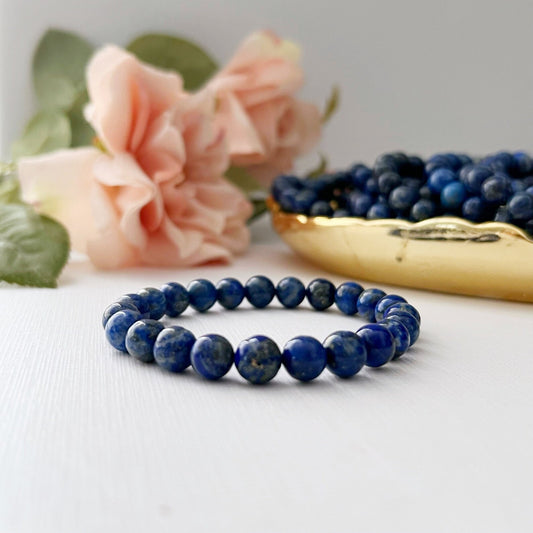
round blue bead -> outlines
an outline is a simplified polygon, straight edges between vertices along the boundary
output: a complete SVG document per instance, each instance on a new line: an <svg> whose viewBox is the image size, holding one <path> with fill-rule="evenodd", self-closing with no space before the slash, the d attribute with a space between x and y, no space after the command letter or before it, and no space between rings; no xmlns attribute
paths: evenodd
<svg viewBox="0 0 533 533"><path fill-rule="evenodd" d="M465 186L466 190L470 193L475 194L480 194L482 185L485 180L489 178L492 174L491 169L485 166L481 165L475 165L467 171L460 173L461 180Z"/></svg>
<svg viewBox="0 0 533 533"><path fill-rule="evenodd" d="M371 206L366 215L367 219L371 220L380 219L386 219L392 216L391 212L388 206L385 202L377 202Z"/></svg>
<svg viewBox="0 0 533 533"><path fill-rule="evenodd" d="M305 382L314 379L319 376L325 367L327 362L326 350L319 341L312 337L306 336L299 336L288 341L284 348L282 356L283 364L290 375L294 378Z"/></svg>
<svg viewBox="0 0 533 533"><path fill-rule="evenodd" d="M234 278L224 278L218 282L216 287L217 293L217 299L220 305L227 309L231 310L234 309L240 305L244 298L245 292L244 288L240 281Z"/></svg>
<svg viewBox="0 0 533 533"><path fill-rule="evenodd" d="M323 343L327 357L327 368L334 374L342 378L347 378L356 374L366 363L367 357L366 346L362 339L354 333L349 331L337 331L328 336Z"/></svg>
<svg viewBox="0 0 533 533"><path fill-rule="evenodd" d="M449 209L454 210L460 208L466 198L466 190L464 184L458 181L456 181L445 186L441 192L441 204L445 209Z"/></svg>
<svg viewBox="0 0 533 533"><path fill-rule="evenodd" d="M137 321L128 329L125 340L125 345L126 349L131 356L143 362L150 362L154 360L153 350L158 334L165 328L159 321L151 319L142 319Z"/></svg>
<svg viewBox="0 0 533 533"><path fill-rule="evenodd" d="M486 208L486 203L479 197L475 196L467 199L463 204L462 209L462 213L463 217L469 220L474 222L478 222L483 219Z"/></svg>
<svg viewBox="0 0 533 533"><path fill-rule="evenodd" d="M190 356L192 347L196 339L194 335L188 330L179 326L169 326L161 331L157 337L153 349L153 353L155 361L158 365L167 370L173 372L181 372L191 365L191 361Z"/></svg>
<svg viewBox="0 0 533 533"><path fill-rule="evenodd" d="M527 153L522 151L518 151L513 154L513 156L517 168L522 175L530 174L533 170L533 161Z"/></svg>
<svg viewBox="0 0 533 533"><path fill-rule="evenodd" d="M392 190L401 185L402 181L401 177L397 173L389 171L384 173L379 176L378 181L379 193L386 195L390 194Z"/></svg>
<svg viewBox="0 0 533 533"><path fill-rule="evenodd" d="M282 357L281 353L276 343L266 336L258 335L248 338L240 343L235 353L235 364L240 375L253 384L263 384L275 377L281 367Z"/></svg>
<svg viewBox="0 0 533 533"><path fill-rule="evenodd" d="M365 217L373 202L371 195L364 193L351 193L348 197L348 206L352 215L358 217Z"/></svg>
<svg viewBox="0 0 533 533"><path fill-rule="evenodd" d="M137 311L126 309L117 312L111 316L107 322L105 329L105 334L108 341L115 349L126 352L125 340L128 329L138 320L141 319L141 314Z"/></svg>
<svg viewBox="0 0 533 533"><path fill-rule="evenodd" d="M376 306L379 300L387 294L385 292L379 289L374 288L370 288L363 291L360 295L357 302L357 306L358 314L362 317L369 321L373 322L375 320L374 315Z"/></svg>
<svg viewBox="0 0 533 533"><path fill-rule="evenodd" d="M380 324L368 324L357 330L357 335L364 341L367 352L367 360L366 365L372 367L378 367L384 365L392 359L395 353L395 341L391 332L384 326Z"/></svg>
<svg viewBox="0 0 533 533"><path fill-rule="evenodd" d="M304 189L297 192L294 198L294 208L297 213L309 214L311 207L317 199L317 194L313 190L309 189Z"/></svg>
<svg viewBox="0 0 533 533"><path fill-rule="evenodd" d="M421 318L420 314L416 308L410 304L406 302L396 302L388 307L385 311L391 311L389 312L398 311L403 311L407 312L411 314L416 318L419 323L421 323ZM385 312L384 312L383 316L385 316Z"/></svg>
<svg viewBox="0 0 533 533"><path fill-rule="evenodd" d="M357 301L359 296L363 290L362 286L354 282L343 282L337 289L335 293L335 302L339 310L346 315L355 315L357 312Z"/></svg>
<svg viewBox="0 0 533 533"><path fill-rule="evenodd" d="M198 279L190 282L187 288L191 307L200 312L205 312L213 306L217 298L217 292L215 286L209 281L205 279Z"/></svg>
<svg viewBox="0 0 533 533"><path fill-rule="evenodd" d="M419 197L419 193L416 188L405 185L400 186L395 188L391 193L389 197L389 203L392 208L398 211L404 211L410 209L417 201Z"/></svg>
<svg viewBox="0 0 533 533"><path fill-rule="evenodd" d="M525 192L514 194L510 200L508 204L508 209L510 214L514 219L521 220L527 220L533 217L533 197Z"/></svg>
<svg viewBox="0 0 533 533"><path fill-rule="evenodd" d="M309 211L309 216L323 216L330 217L333 213L333 209L327 201L323 200L319 200L314 202Z"/></svg>
<svg viewBox="0 0 533 533"><path fill-rule="evenodd" d="M364 192L371 196L377 196L379 193L379 187L377 178L371 177L373 178L368 179L365 185L365 188L363 192Z"/></svg>
<svg viewBox="0 0 533 533"><path fill-rule="evenodd" d="M390 307L395 304L401 302L406 303L406 300L402 297L398 295L393 294L389 294L382 297L377 303L375 307L374 314L374 318L376 322L382 321L384 312Z"/></svg>
<svg viewBox="0 0 533 533"><path fill-rule="evenodd" d="M138 310L143 318L150 318L149 314L150 310L148 301L146 297L143 297L136 293L128 293L123 298L127 297L133 302L135 306ZM120 299L119 302L120 304Z"/></svg>
<svg viewBox="0 0 533 533"><path fill-rule="evenodd" d="M276 285L276 294L278 299L283 306L287 308L294 308L301 304L305 297L306 292L303 283L298 279L294 277L285 277Z"/></svg>
<svg viewBox="0 0 533 533"><path fill-rule="evenodd" d="M275 200L279 202L281 193L288 188L297 189L301 188L302 186L301 180L298 177L289 175L281 175L275 179L272 185L271 190Z"/></svg>
<svg viewBox="0 0 533 533"><path fill-rule="evenodd" d="M300 190L293 188L286 188L280 192L279 196L278 201L282 210L289 213L293 213L298 211L298 208L296 200L296 196Z"/></svg>
<svg viewBox="0 0 533 533"><path fill-rule="evenodd" d="M257 275L249 278L245 285L245 295L250 304L257 308L264 308L272 301L275 295L275 288L271 280L264 276L260 275Z"/></svg>
<svg viewBox="0 0 533 533"><path fill-rule="evenodd" d="M506 202L510 195L511 191L510 180L507 176L500 174L495 174L483 182L481 189L483 199L490 203L495 203L502 204Z"/></svg>
<svg viewBox="0 0 533 533"><path fill-rule="evenodd" d="M457 178L456 174L448 168L439 168L431 173L428 180L427 184L429 188L433 193L440 194L444 187L450 183L454 182Z"/></svg>
<svg viewBox="0 0 533 533"><path fill-rule="evenodd" d="M166 303L166 307L165 314L170 317L176 317L183 313L187 308L189 304L189 295L187 289L181 284L174 282L170 282L165 284L161 287L161 291L165 297Z"/></svg>
<svg viewBox="0 0 533 533"><path fill-rule="evenodd" d="M124 301L121 303L117 302L113 303L106 308L103 314L102 319L102 324L105 329L107 323L111 316L112 316L117 312L123 310L127 310L125 309L132 310L138 312L138 310L134 304Z"/></svg>
<svg viewBox="0 0 533 533"><path fill-rule="evenodd" d="M410 212L411 219L416 222L428 219L435 215L436 209L434 202L429 199L422 198L413 205Z"/></svg>
<svg viewBox="0 0 533 533"><path fill-rule="evenodd" d="M166 300L164 294L159 290L155 288L150 287L142 289L137 293L147 304L149 316L150 319L157 320L161 318L165 314L166 308Z"/></svg>
<svg viewBox="0 0 533 533"><path fill-rule="evenodd" d="M210 334L199 337L194 343L190 353L191 364L196 372L202 376L210 380L217 380L224 376L230 369L233 363L234 357L233 349L230 343L222 336L215 334Z"/></svg>
<svg viewBox="0 0 533 533"><path fill-rule="evenodd" d="M393 336L395 341L395 351L393 359L396 359L405 353L408 349L410 345L410 338L408 330L404 324L397 319L393 318L388 318L380 323L385 326Z"/></svg>
<svg viewBox="0 0 533 533"><path fill-rule="evenodd" d="M306 290L307 299L313 308L320 311L327 309L334 303L335 297L335 286L330 281L319 278L310 282Z"/></svg>
<svg viewBox="0 0 533 533"><path fill-rule="evenodd" d="M384 319L395 318L399 320L407 329L409 333L410 339L410 346L414 344L418 338L420 333L420 324L416 317L410 313L406 311L397 310L393 310L389 309L384 313Z"/></svg>

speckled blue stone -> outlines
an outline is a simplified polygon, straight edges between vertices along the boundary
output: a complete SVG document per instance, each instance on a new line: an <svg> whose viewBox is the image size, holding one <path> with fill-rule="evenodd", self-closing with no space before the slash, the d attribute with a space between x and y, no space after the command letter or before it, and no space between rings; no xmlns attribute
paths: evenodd
<svg viewBox="0 0 533 533"><path fill-rule="evenodd" d="M395 341L391 332L384 326L380 324L368 324L360 328L356 333L364 341L367 352L367 360L366 365L372 367L378 367L384 365L392 359L395 353Z"/></svg>
<svg viewBox="0 0 533 533"><path fill-rule="evenodd" d="M136 293L127 293L123 298L129 298L134 304L137 308L143 318L149 318L149 305L147 300ZM119 302L120 303L122 299L120 299Z"/></svg>
<svg viewBox="0 0 533 533"><path fill-rule="evenodd" d="M342 378L347 378L356 374L365 365L367 358L367 353L365 343L359 336L352 332L348 331L336 331L326 338L323 345L326 350L327 358L327 368L334 374Z"/></svg>
<svg viewBox="0 0 533 533"><path fill-rule="evenodd" d="M440 198L442 207L453 210L458 209L461 207L466 197L467 192L464 184L458 181L450 183L445 186L441 192Z"/></svg>
<svg viewBox="0 0 533 533"><path fill-rule="evenodd" d="M104 328L105 328L108 321L112 315L119 311L127 309L139 312L138 310L131 300L132 299L127 299L131 301L131 303L124 301L121 303L115 302L108 306L105 310L102 317L102 324Z"/></svg>
<svg viewBox="0 0 533 533"><path fill-rule="evenodd" d="M234 309L240 305L244 298L245 294L244 288L240 281L234 278L224 278L218 282L216 287L217 293L217 300L220 305L226 309L230 310Z"/></svg>
<svg viewBox="0 0 533 533"><path fill-rule="evenodd" d="M290 375L294 378L304 382L310 381L319 376L326 366L327 360L326 350L320 342L313 337L305 336L299 336L288 341L284 348L282 355L283 364Z"/></svg>
<svg viewBox="0 0 533 533"><path fill-rule="evenodd" d="M266 277L261 275L250 277L245 284L245 297L250 303L252 305L257 308L264 308L273 300L276 290L271 280Z"/></svg>
<svg viewBox="0 0 533 533"><path fill-rule="evenodd" d="M375 321L374 315L376 306L380 299L384 297L387 294L385 292L379 289L374 288L370 288L363 291L360 295L357 302L357 306L358 314L363 318L371 322Z"/></svg>
<svg viewBox="0 0 533 533"><path fill-rule="evenodd" d="M389 311L389 314L395 311L404 311L409 313L415 317L419 324L421 323L421 318L420 314L416 308L410 304L406 302L397 302L387 308L386 311ZM387 316L384 312L383 317Z"/></svg>
<svg viewBox="0 0 533 533"><path fill-rule="evenodd" d="M165 283L161 288L161 292L164 294L166 302L166 307L165 314L170 317L176 317L182 314L187 308L189 304L189 295L187 289L181 284L174 282Z"/></svg>
<svg viewBox="0 0 533 533"><path fill-rule="evenodd" d="M357 301L359 296L363 290L363 287L357 283L353 282L344 282L336 289L335 296L335 302L339 310L346 315L355 315L357 312Z"/></svg>
<svg viewBox="0 0 533 533"><path fill-rule="evenodd" d="M395 341L395 351L393 359L396 359L405 353L408 349L410 345L410 338L408 330L404 324L397 319L393 318L389 318L382 321L381 324L385 326L390 332L393 336Z"/></svg>
<svg viewBox="0 0 533 533"><path fill-rule="evenodd" d="M405 311L398 310L394 310L388 309L384 315L384 319L393 318L397 318L407 329L409 333L410 339L410 345L411 347L418 338L420 333L420 325L416 318L412 314Z"/></svg>
<svg viewBox="0 0 533 533"><path fill-rule="evenodd" d="M191 361L190 356L192 347L196 339L194 335L188 330L179 326L170 326L162 330L157 337L153 349L153 353L155 361L158 365L167 370L173 372L181 372L191 365Z"/></svg>
<svg viewBox="0 0 533 533"><path fill-rule="evenodd" d="M234 353L231 344L222 336L215 334L208 334L198 338L193 345L190 356L192 366L197 373L209 380L217 380L224 376L230 369L234 360Z"/></svg>
<svg viewBox="0 0 533 533"><path fill-rule="evenodd" d="M209 281L205 279L198 279L190 282L187 288L189 295L190 306L199 312L204 312L211 308L216 301L217 293L215 286Z"/></svg>
<svg viewBox="0 0 533 533"><path fill-rule="evenodd" d="M281 353L276 343L266 336L258 335L243 340L239 345L235 353L235 364L238 371L241 376L253 384L262 384L266 383L275 377L281 367L282 359Z"/></svg>
<svg viewBox="0 0 533 533"><path fill-rule="evenodd" d="M154 320L158 320L165 314L166 306L166 300L164 294L159 290L155 288L150 287L142 289L137 293L146 303L148 308L149 318Z"/></svg>
<svg viewBox="0 0 533 533"><path fill-rule="evenodd" d="M377 303L375 307L374 314L374 319L377 323L383 319L383 315L386 310L393 305L400 302L406 303L406 300L402 297L398 295L393 294L389 294L382 297Z"/></svg>
<svg viewBox="0 0 533 533"><path fill-rule="evenodd" d="M159 321L151 319L143 319L136 322L128 329L125 340L125 346L128 353L133 357L144 362L150 362L154 360L153 350L158 334L165 328Z"/></svg>
<svg viewBox="0 0 533 533"><path fill-rule="evenodd" d="M334 285L329 280L319 278L310 282L306 289L306 296L311 306L315 309L321 311L327 309L334 303L336 290Z"/></svg>
<svg viewBox="0 0 533 533"><path fill-rule="evenodd" d="M294 308L301 304L304 299L306 294L305 287L301 281L294 277L285 277L276 285L276 294L278 299L283 306L287 308Z"/></svg>
<svg viewBox="0 0 533 533"><path fill-rule="evenodd" d="M128 329L138 320L141 319L141 314L137 311L126 309L117 312L111 316L107 322L105 329L105 334L108 341L115 349L126 352L125 340Z"/></svg>

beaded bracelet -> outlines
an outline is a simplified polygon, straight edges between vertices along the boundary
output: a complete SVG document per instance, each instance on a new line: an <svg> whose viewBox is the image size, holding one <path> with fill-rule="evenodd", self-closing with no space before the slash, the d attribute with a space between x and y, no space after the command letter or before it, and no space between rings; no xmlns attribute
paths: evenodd
<svg viewBox="0 0 533 533"><path fill-rule="evenodd" d="M345 378L355 375L363 366L378 367L401 356L418 339L420 328L420 316L417 310L402 297L394 294L388 295L376 288L365 289L355 282L344 282L337 288L327 279L315 279L305 288L301 281L293 277L285 277L275 286L265 275L252 276L244 285L234 278L223 278L216 286L206 279L193 280L186 288L179 283L171 282L164 285L160 289L148 288L124 296L104 310L102 321L107 339L112 346L143 362L154 362L172 372L181 372L191 365L198 374L210 380L216 380L224 376L234 363L240 375L253 384L267 383L276 375L282 364L293 378L302 381L310 381L319 376L326 366L335 375ZM245 298L255 308L265 308L275 297L285 308L296 308L306 297L312 308L323 312L335 303L341 312L347 315L357 314L372 323L363 326L355 333L351 331L337 331L328 336L323 343L310 336L298 336L288 341L281 352L274 340L262 335L256 335L242 341L235 352L227 339L217 334L208 334L197 338L188 330L179 326L165 326L158 320L165 315L177 318L189 305L199 312L205 312L217 302L227 310L236 309Z"/></svg>

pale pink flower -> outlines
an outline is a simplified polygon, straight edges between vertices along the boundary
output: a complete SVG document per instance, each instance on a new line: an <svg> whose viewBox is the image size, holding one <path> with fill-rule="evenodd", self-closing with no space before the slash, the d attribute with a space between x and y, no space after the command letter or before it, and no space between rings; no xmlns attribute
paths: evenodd
<svg viewBox="0 0 533 533"><path fill-rule="evenodd" d="M102 268L117 268L135 265L188 266L217 261L229 261L236 254L245 250L249 242L249 232L245 224L251 213L251 206L242 193L222 176L229 163L223 131L213 123L214 97L208 90L194 96L183 92L181 78L175 74L159 70L139 62L134 56L114 46L106 46L95 54L88 67L87 76L90 103L86 113L107 153L92 147L60 151L20 160L19 176L25 200L62 222L68 229L75 249L87 252L95 265Z"/></svg>

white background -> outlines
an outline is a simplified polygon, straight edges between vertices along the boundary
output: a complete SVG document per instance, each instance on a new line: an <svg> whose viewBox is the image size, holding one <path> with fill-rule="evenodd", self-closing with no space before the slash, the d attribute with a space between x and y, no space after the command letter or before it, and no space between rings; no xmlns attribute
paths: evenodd
<svg viewBox="0 0 533 533"><path fill-rule="evenodd" d="M398 362L344 382L326 374L310 386L296 383L282 371L273 385L256 389L243 383L234 371L221 383L206 383L189 372L180 377L116 354L105 342L99 320L103 308L120 294L173 279L184 283L197 276L216 280L228 274L242 279L261 271L276 280L292 273L307 281L324 273L300 261L273 236L265 220L254 228L255 242L250 253L231 266L178 271L149 269L97 274L88 264L72 263L61 277L59 290L1 288L0 302L0 533L191 532L273 533L354 532L529 532L533 530L533 416L531 324L533 317L531 305L393 289L408 298L423 314L423 330L418 346ZM31 53L40 33L50 25L79 31L96 43L125 41L142 31L169 31L194 37L223 61L250 30L267 26L302 43L308 82L305 95L322 102L334 81L343 87L343 107L327 129L322 148L339 167L361 157L365 161L390 148L426 153L446 148L480 153L503 148L528 148L533 137L532 3L523 1L328 1L130 1L40 2L0 0L1 130L4 150L33 109L28 72ZM339 328L357 328L361 321L330 313L272 310L186 316L183 321L197 334L216 332L227 335L233 344L253 333L268 334L281 344L298 333L322 337Z"/></svg>

